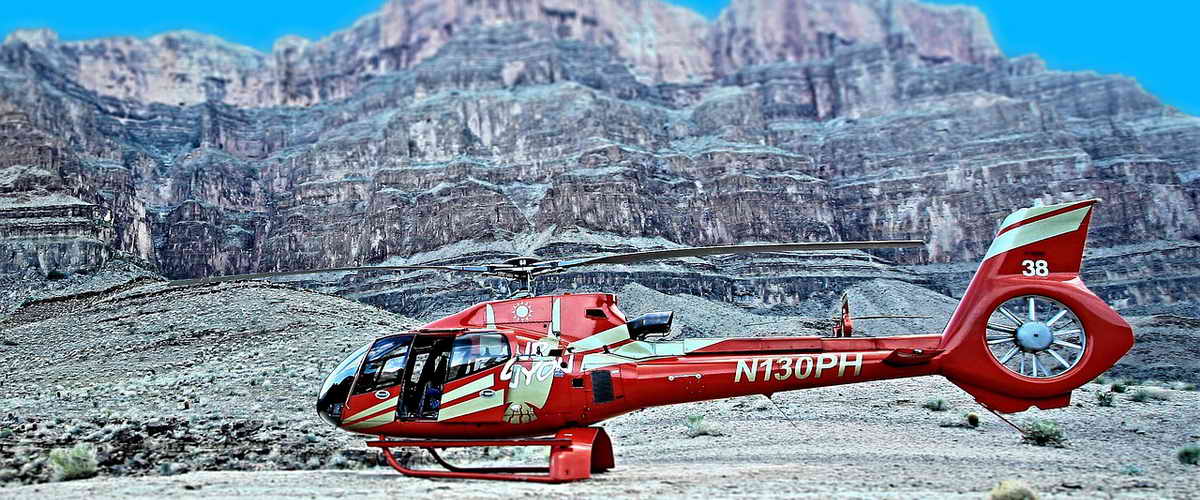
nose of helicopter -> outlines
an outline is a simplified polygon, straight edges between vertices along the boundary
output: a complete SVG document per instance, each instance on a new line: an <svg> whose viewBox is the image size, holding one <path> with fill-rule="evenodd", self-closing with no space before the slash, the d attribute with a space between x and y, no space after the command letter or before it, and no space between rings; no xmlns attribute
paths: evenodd
<svg viewBox="0 0 1200 500"><path fill-rule="evenodd" d="M316 404L316 411L321 418L335 427L340 427L342 419L342 411L347 400L354 377L370 345L366 344L354 352L341 362L326 378L319 392Z"/></svg>
<svg viewBox="0 0 1200 500"><path fill-rule="evenodd" d="M319 416L324 420L335 427L340 426L342 409L345 401L345 392L330 389L332 390L324 392L318 397L316 404L316 410Z"/></svg>

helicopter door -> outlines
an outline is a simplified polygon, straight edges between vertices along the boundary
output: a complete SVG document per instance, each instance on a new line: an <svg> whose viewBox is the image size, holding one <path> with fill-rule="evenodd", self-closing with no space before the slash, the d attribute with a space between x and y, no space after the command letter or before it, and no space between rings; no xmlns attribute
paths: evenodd
<svg viewBox="0 0 1200 500"><path fill-rule="evenodd" d="M410 347L413 341L413 335L394 335L376 340L368 351L343 413L342 423L350 430L360 430L391 423L395 418L395 409L399 403L402 386L408 367Z"/></svg>
<svg viewBox="0 0 1200 500"><path fill-rule="evenodd" d="M508 339L500 333L486 332L464 334L455 338L451 347L444 389L440 394L438 420L456 423L480 423L499 422L503 420L507 395L505 389L507 382L503 381L501 375L511 354Z"/></svg>
<svg viewBox="0 0 1200 500"><path fill-rule="evenodd" d="M397 411L397 419L402 420L431 420L437 417L441 394L446 376L450 350L453 338L445 336L419 336L415 339L409 352L408 369Z"/></svg>

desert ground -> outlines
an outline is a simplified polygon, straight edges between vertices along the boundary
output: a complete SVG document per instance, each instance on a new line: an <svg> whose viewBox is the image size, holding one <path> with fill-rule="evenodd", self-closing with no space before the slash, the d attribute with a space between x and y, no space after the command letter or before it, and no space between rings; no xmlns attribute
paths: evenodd
<svg viewBox="0 0 1200 500"><path fill-rule="evenodd" d="M1007 416L1019 426L1040 418L1056 420L1067 438L1061 448L1026 444L1019 433L941 377L871 383L648 409L619 417L603 424L614 440L617 468L581 483L557 485L406 478L380 465L359 438L326 426L311 409L317 384L344 354L377 335L419 322L338 297L269 283L227 283L178 288L128 273L49 292L10 311L0 329L0 361L7 370L0 399L0 498L228 498L335 497L340 498L637 497L981 498L1002 479L1023 479L1043 498L1194 498L1200 491L1200 467L1178 463L1174 453L1185 445L1200 443L1200 392L1171 380L1136 382L1109 407L1100 406L1096 393L1110 391L1111 381L1089 384L1075 392L1071 407ZM1132 317L1141 342L1116 373L1196 373L1186 361L1192 347L1170 350L1162 339L1195 344L1188 318ZM100 474L90 479L51 483L46 453L81 441L97 444ZM536 461L537 453L495 449L455 456L465 462ZM688 297L655 297L646 289L628 288L633 311L652 299L686 307ZM734 313L696 312L700 328L713 328L720 317L746 321ZM707 432L691 438L688 416L703 416ZM977 429L966 425L965 414L974 412L982 419ZM944 398L945 411L927 409L926 402ZM1138 388L1153 392L1155 397L1134 402Z"/></svg>

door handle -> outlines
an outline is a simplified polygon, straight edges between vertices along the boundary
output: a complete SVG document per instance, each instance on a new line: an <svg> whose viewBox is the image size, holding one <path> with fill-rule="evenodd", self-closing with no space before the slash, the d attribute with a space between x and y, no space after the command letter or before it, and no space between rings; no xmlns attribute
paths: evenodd
<svg viewBox="0 0 1200 500"><path fill-rule="evenodd" d="M497 392L492 389L484 389L479 392L479 396L481 397L488 398L493 397L496 393Z"/></svg>

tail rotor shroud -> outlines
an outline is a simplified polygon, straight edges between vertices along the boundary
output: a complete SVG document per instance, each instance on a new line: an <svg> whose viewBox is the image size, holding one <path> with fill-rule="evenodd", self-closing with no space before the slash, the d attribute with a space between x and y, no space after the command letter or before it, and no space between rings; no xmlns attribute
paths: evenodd
<svg viewBox="0 0 1200 500"><path fill-rule="evenodd" d="M1023 411L1034 405L1045 410L1069 405L1072 391L1090 381L1119 360L1133 345L1132 328L1108 305L1085 286L1079 276L1088 228L1097 199L1017 210L1006 218L942 335L941 373L991 410L1008 413Z"/></svg>

